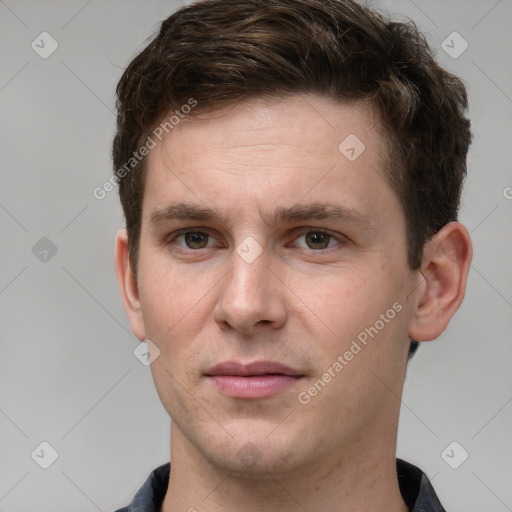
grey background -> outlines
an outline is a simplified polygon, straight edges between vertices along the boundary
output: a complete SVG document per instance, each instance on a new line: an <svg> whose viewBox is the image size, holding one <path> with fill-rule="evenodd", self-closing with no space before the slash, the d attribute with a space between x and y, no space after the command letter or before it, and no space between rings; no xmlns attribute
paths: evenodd
<svg viewBox="0 0 512 512"><path fill-rule="evenodd" d="M110 146L114 130L114 89L123 69L165 17L183 4L176 1L76 1L0 0L0 163L1 167L0 210L1 243L0 262L1 363L0 375L0 511L108 511L128 503L152 469L169 460L169 420L155 392L150 372L132 353L138 344L125 317L113 268L114 235L124 223L115 189L99 202L91 192L111 175ZM409 16L425 31L442 64L465 80L470 98L470 111L475 139L469 155L469 174L460 217L472 234L475 252L465 302L446 332L438 340L422 346L408 369L399 432L398 455L420 466L428 474L447 510L502 512L512 509L512 374L511 370L512 282L511 198L512 176L510 168L512 124L511 1L398 1L372 2L396 17ZM454 60L441 47L442 41L455 30L470 44L464 53ZM49 32L60 46L44 60L30 46L43 30ZM452 469L440 454L454 440L470 455L458 469ZM45 440L58 452L58 459L47 469L42 469L31 456L38 447ZM48 237L58 250L41 261L48 244L40 238ZM456 447L452 460L463 453Z"/></svg>

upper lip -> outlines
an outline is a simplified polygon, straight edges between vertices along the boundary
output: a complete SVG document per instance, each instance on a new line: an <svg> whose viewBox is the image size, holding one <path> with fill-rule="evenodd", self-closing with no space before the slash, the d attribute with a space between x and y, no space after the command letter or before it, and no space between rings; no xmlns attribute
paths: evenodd
<svg viewBox="0 0 512 512"><path fill-rule="evenodd" d="M270 361L257 361L245 364L237 361L227 361L218 364L209 369L206 373L207 376L217 376L221 375L232 376L255 376L269 374L279 374L293 376L303 376L300 372L281 363Z"/></svg>

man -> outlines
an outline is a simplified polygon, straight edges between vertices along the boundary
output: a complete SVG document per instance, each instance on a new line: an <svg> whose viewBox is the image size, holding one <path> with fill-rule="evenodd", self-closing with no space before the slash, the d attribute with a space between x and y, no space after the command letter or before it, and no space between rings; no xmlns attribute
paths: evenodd
<svg viewBox="0 0 512 512"><path fill-rule="evenodd" d="M412 25L394 23L353 2L342 0L207 0L182 9L163 22L159 34L129 65L118 85L118 125L112 154L127 226L117 234L115 264L125 307L135 336L148 344L153 378L162 403L171 418L171 463L157 468L124 511L390 511L444 511L425 474L395 456L400 401L408 357L419 343L441 335L463 299L472 252L468 231L456 220L470 139L463 83L437 65L422 37Z"/></svg>

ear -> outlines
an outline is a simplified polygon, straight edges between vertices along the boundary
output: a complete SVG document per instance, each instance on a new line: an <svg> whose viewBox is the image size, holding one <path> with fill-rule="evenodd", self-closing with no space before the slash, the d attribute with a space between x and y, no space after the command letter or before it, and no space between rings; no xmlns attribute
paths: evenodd
<svg viewBox="0 0 512 512"><path fill-rule="evenodd" d="M420 273L420 284L418 290L414 316L410 325L409 338L419 341L428 341L437 338L446 328L450 320L461 304L465 293L468 274L472 258L472 246L469 234L466 228L460 222L452 222L444 226L425 246Z"/></svg>
<svg viewBox="0 0 512 512"><path fill-rule="evenodd" d="M115 269L122 296L124 307L130 322L133 333L138 339L142 341L146 339L143 316L137 283L132 271L132 267L130 263L128 247L128 237L126 229L122 229L117 232L115 251Z"/></svg>

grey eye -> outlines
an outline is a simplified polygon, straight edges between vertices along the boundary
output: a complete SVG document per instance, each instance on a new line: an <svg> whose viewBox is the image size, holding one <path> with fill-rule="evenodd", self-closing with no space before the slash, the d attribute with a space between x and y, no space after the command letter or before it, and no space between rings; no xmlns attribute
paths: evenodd
<svg viewBox="0 0 512 512"><path fill-rule="evenodd" d="M208 239L209 235L205 233L199 232L188 232L184 234L184 241L188 248L193 249L198 249L205 248L208 243Z"/></svg>

